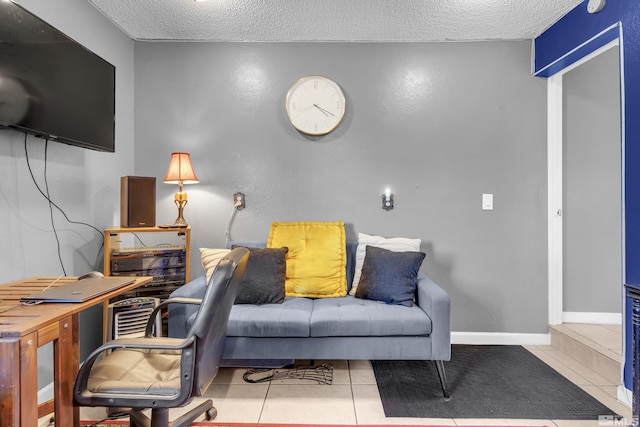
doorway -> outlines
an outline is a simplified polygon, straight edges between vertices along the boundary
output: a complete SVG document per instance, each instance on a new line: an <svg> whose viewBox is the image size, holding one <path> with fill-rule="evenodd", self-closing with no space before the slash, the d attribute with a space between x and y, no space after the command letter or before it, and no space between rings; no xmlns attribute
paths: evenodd
<svg viewBox="0 0 640 427"><path fill-rule="evenodd" d="M563 75L562 90L562 165L563 275L562 280L563 292L562 323L622 324L623 285L622 254L622 172L619 51L616 44Z"/></svg>
<svg viewBox="0 0 640 427"><path fill-rule="evenodd" d="M622 150L620 98L620 54L619 43L616 39L561 71L548 78L548 272L549 278L548 312L550 325L557 325L569 320L583 322L599 323L620 322L623 290L624 253L622 243L618 243L615 254L611 257L607 256L607 297L604 305L588 294L592 288L581 287L578 270L588 262L590 268L597 269L601 263L588 261L589 251L602 233L603 228L609 229L606 246L610 248L623 239L621 222L622 204ZM564 195L565 183L564 163L571 169L567 178L574 181L581 175L592 173L588 180L605 173L607 182L615 182L612 189L606 190L607 196L617 195L617 207L611 207L613 202L608 202L607 220L600 220L599 233L589 231L588 237L575 236L582 230L591 228L589 221L568 225L570 231L568 249L580 249L569 254L572 266L566 278L576 282L565 290L565 241ZM580 210L586 210L594 204L599 205L598 196L602 190L584 185L580 188L572 183L567 189L570 193L567 198L574 217L580 219ZM590 94L592 105L569 111L565 110L564 75L568 76L571 92L568 96L574 107L580 101L577 88L584 87ZM592 152L594 146L607 151L608 172L602 171L603 165L598 163L598 157L591 154L590 167L580 166L582 153L570 159L563 158L581 151ZM616 110L613 120L608 114L605 137L594 131L601 119L599 115L604 108ZM594 97L602 96L602 91L608 91L606 106L600 105L602 101L594 102ZM594 201L589 204L583 200L575 203L579 193L587 194L589 199ZM604 82L601 70L608 70L609 81ZM565 311L565 293L570 301L566 308L573 311ZM598 295L604 291L595 280ZM565 144L567 129L571 144ZM611 162L611 156L617 157L617 166ZM617 108L611 98L617 95ZM565 123L565 115L569 116L571 122ZM603 138L612 142L606 144L602 143ZM567 75L576 69L575 75ZM579 297L580 292L587 294ZM585 237L590 243L584 243Z"/></svg>
<svg viewBox="0 0 640 427"><path fill-rule="evenodd" d="M624 184L624 165L625 149L624 118L623 65L620 41L616 39L548 78L548 251L548 312L550 325L558 325L564 322L611 324L622 323L622 367L621 378L627 383L629 357L627 351L629 329L624 298L625 263ZM565 110L564 77L573 70L586 65L578 74L567 76L569 95L574 106L581 96L576 93L578 87L585 87L592 101L595 96L601 104L603 95L608 101L601 105L582 106L576 110ZM600 269L598 279L587 285L574 270L579 268ZM630 405L631 395L625 384L618 387L618 399ZM611 254L606 254L606 268L602 258L588 252L595 245L600 245L598 249L601 253L605 246ZM580 218L581 212L598 212L605 203L607 212L590 219ZM582 189L568 182L581 176L588 175ZM595 153L602 149L606 150L607 171L603 171L605 163ZM599 222L597 230L587 230L587 237L575 235L587 229L595 222ZM574 152L594 150L589 160ZM568 234L563 231L572 215L580 221L567 224ZM574 200L580 192L588 194L580 202ZM602 129L595 130L602 121L608 122ZM614 116L608 111L604 119L603 109L615 111ZM607 193L606 202L598 197ZM567 217L565 222L565 207L563 203L567 203ZM565 178L564 166L570 169ZM565 138L569 138L567 145L565 152ZM565 280L574 282L565 286ZM608 129L604 135L598 131ZM599 220L605 214L607 219ZM569 193L566 198L562 191ZM568 272L565 277L565 266Z"/></svg>

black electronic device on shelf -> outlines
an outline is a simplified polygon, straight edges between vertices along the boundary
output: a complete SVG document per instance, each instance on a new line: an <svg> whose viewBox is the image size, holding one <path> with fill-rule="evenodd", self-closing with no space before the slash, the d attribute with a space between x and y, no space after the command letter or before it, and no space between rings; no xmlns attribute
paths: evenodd
<svg viewBox="0 0 640 427"><path fill-rule="evenodd" d="M10 1L0 1L0 127L11 128L55 141L100 151L114 152L115 88L115 67L105 60L20 6Z"/></svg>
<svg viewBox="0 0 640 427"><path fill-rule="evenodd" d="M167 246L161 246L117 248L112 251L110 258L110 275L115 276L150 276L154 279L149 283L141 286L114 299L115 300L137 297L157 297L163 300L168 298L169 294L184 284L186 276L186 247L177 245Z"/></svg>

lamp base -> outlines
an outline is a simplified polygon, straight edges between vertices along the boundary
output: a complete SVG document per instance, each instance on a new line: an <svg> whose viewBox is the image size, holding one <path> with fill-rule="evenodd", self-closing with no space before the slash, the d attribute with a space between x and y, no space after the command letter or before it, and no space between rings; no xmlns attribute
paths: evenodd
<svg viewBox="0 0 640 427"><path fill-rule="evenodd" d="M187 203L186 197L186 193L176 193L175 203L178 208L178 216L172 225L174 227L184 228L188 226L188 224L184 218L183 213L184 207ZM179 195L184 195L180 198Z"/></svg>
<svg viewBox="0 0 640 427"><path fill-rule="evenodd" d="M173 228L184 228L188 227L189 224L183 219L185 218L177 218L171 226Z"/></svg>

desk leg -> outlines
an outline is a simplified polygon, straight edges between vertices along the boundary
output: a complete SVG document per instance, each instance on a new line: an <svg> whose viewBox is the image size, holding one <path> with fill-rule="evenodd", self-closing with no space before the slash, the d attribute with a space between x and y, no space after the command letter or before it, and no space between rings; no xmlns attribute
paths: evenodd
<svg viewBox="0 0 640 427"><path fill-rule="evenodd" d="M79 369L78 315L79 314L75 314L63 319L59 323L59 336L58 340L54 341L54 394L56 397L54 401L56 425L67 426L79 426L79 408L73 406L73 389L75 378Z"/></svg>
<svg viewBox="0 0 640 427"><path fill-rule="evenodd" d="M21 386L20 391L20 407L21 419L20 426L37 426L38 418L37 404L38 400L37 350L38 346L37 332L23 336L20 341L20 382Z"/></svg>
<svg viewBox="0 0 640 427"><path fill-rule="evenodd" d="M19 376L20 368L19 364L20 360L20 348L18 339L0 339L0 361L2 361L2 367L0 370L0 426L20 427L20 408L18 403L20 396Z"/></svg>

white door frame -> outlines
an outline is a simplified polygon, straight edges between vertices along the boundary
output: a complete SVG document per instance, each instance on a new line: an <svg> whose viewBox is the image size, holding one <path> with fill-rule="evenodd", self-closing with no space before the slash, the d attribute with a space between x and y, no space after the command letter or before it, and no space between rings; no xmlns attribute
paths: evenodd
<svg viewBox="0 0 640 427"><path fill-rule="evenodd" d="M557 325L563 323L563 226L562 209L563 193L562 189L563 175L563 75L608 50L615 47L619 49L620 41L616 39L555 74L547 79L548 112L547 116L548 124L547 154L548 210L548 317L550 325ZM624 129L621 129L621 134L624 141ZM624 151L624 142L621 146ZM621 61L623 56L620 52ZM624 264L624 253L622 258ZM623 266L621 271L625 271Z"/></svg>

